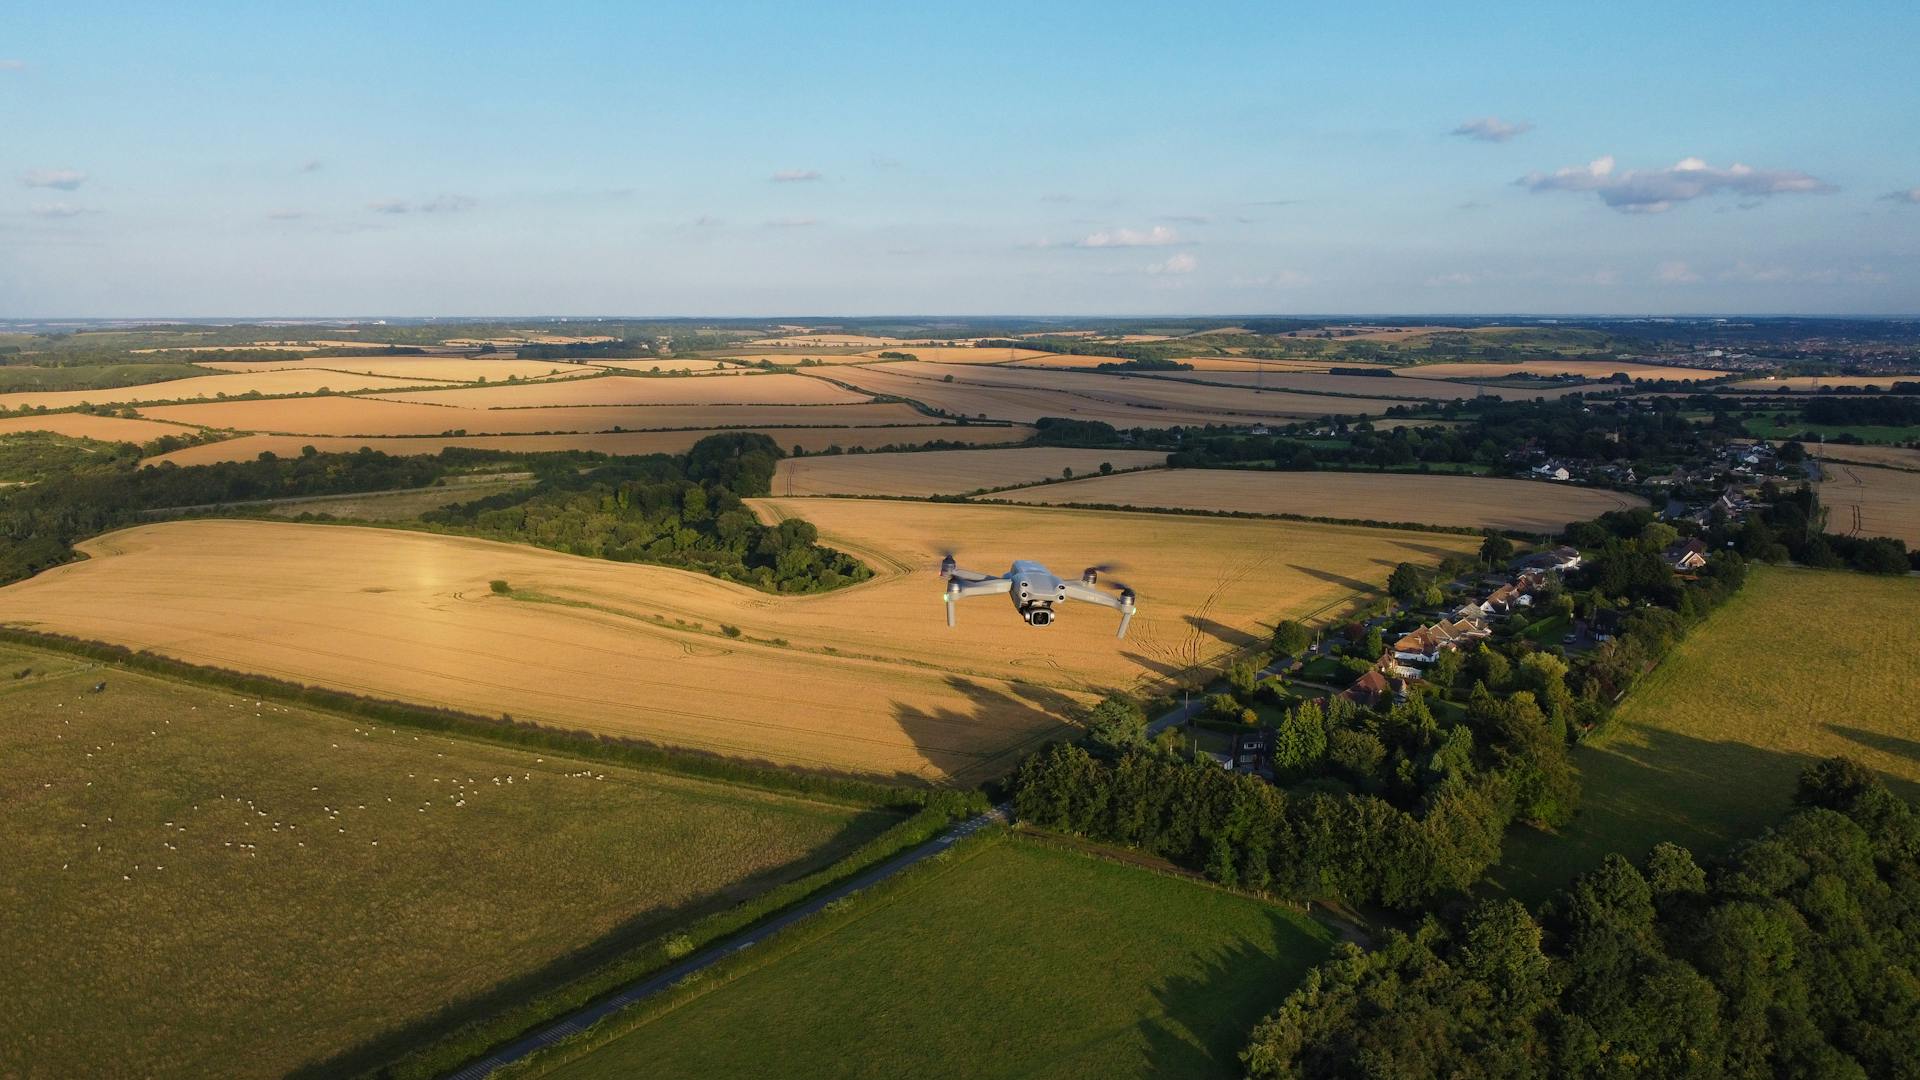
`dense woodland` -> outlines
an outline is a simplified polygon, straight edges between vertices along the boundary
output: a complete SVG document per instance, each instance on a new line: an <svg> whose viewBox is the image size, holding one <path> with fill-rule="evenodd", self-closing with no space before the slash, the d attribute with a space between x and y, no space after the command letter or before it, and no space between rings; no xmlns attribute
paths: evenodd
<svg viewBox="0 0 1920 1080"><path fill-rule="evenodd" d="M850 556L819 545L815 526L793 518L765 526L741 500L768 494L780 449L770 437L756 433L731 433L704 438L686 454L615 458L581 471L551 471L530 490L510 492L423 515L429 528L532 544L592 557L683 567L776 592L817 592L868 579L872 570Z"/></svg>
<svg viewBox="0 0 1920 1080"><path fill-rule="evenodd" d="M1638 867L1616 854L1535 913L1512 899L1486 899L1457 920L1428 919L1410 934L1394 932L1373 952L1345 944L1256 1029L1243 1058L1253 1078L1313 1077L1912 1077L1920 1073L1920 814L1857 764L1836 758L1811 767L1801 778L1793 816L1704 871L1685 848L1661 843Z"/></svg>

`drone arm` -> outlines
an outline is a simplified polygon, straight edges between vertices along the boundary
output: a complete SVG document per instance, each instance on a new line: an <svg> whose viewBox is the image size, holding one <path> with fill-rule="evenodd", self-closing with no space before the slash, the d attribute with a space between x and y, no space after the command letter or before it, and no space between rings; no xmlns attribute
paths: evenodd
<svg viewBox="0 0 1920 1080"><path fill-rule="evenodd" d="M947 622L949 627L955 626L955 601L969 596L1005 594L1011 590L1013 582L1010 578L991 578L984 575L974 575L970 578L962 578L960 574L972 572L957 571L949 578L943 597L946 606Z"/></svg>
<svg viewBox="0 0 1920 1080"><path fill-rule="evenodd" d="M1136 609L1132 592L1123 592L1117 596L1108 594L1082 582L1067 581L1063 584L1067 598L1109 607L1119 611L1121 617L1116 637L1124 638Z"/></svg>

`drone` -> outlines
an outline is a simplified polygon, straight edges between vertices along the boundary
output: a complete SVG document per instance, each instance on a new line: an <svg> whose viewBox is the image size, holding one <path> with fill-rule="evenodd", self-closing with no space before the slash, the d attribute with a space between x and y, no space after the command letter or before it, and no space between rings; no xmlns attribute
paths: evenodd
<svg viewBox="0 0 1920 1080"><path fill-rule="evenodd" d="M943 560L940 571L946 582L944 597L948 627L955 626L955 600L982 595L1009 594L1018 613L1032 627L1048 627L1058 618L1054 606L1069 599L1117 609L1121 614L1116 638L1123 638L1136 609L1136 595L1132 589L1117 582L1108 583L1119 591L1117 596L1101 591L1097 586L1102 567L1088 567L1078 581L1061 579L1037 562L1017 559L1006 574L994 576L958 568L955 557L949 554Z"/></svg>

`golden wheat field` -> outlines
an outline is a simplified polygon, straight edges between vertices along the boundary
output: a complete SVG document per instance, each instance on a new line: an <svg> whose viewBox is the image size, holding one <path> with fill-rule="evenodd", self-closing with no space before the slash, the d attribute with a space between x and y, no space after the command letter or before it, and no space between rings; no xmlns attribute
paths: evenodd
<svg viewBox="0 0 1920 1080"><path fill-rule="evenodd" d="M1198 356L1181 358L1179 362L1188 365L1197 372L1214 371L1279 371L1326 372L1335 363L1331 361L1261 359L1231 356ZM1113 362L1116 358L1081 356L1051 353L1012 362L1010 367L1070 369L1096 367L1101 363ZM1369 366L1366 362L1340 361L1337 366Z"/></svg>
<svg viewBox="0 0 1920 1080"><path fill-rule="evenodd" d="M1572 522L1590 519L1609 511L1645 507L1644 499L1622 493L1533 481L1468 476L1331 472L1271 472L1179 469L1098 477L1002 493L993 498L1032 504L1125 506L1254 513L1413 523L1452 527L1493 528L1543 533L1559 531Z"/></svg>
<svg viewBox="0 0 1920 1080"><path fill-rule="evenodd" d="M1818 496L1827 513L1827 529L1834 533L1863 537L1891 537L1903 540L1910 546L1920 546L1920 473L1836 462L1823 465L1824 478L1818 485Z"/></svg>
<svg viewBox="0 0 1920 1080"><path fill-rule="evenodd" d="M33 431L44 431L67 436L111 442L145 443L167 435L187 435L195 433L192 428L152 420L97 416L86 413L49 413L38 415L0 418L0 434Z"/></svg>
<svg viewBox="0 0 1920 1080"><path fill-rule="evenodd" d="M834 379L873 393L902 396L951 413L1028 423L1047 416L1103 421L1122 427L1156 427L1297 419L1333 415L1378 414L1401 402L1376 398L1339 397L1280 392L1258 394L1247 389L1093 373L1007 367L954 369L928 364L896 363L833 371L820 377Z"/></svg>
<svg viewBox="0 0 1920 1080"><path fill-rule="evenodd" d="M1042 351L1020 348L984 348L969 346L902 346L888 351L906 353L925 363L998 365L1019 361L1029 361L1054 355ZM868 361L882 359L878 354L881 350L869 350L862 358ZM1112 362L1113 357L1081 357L1093 362Z"/></svg>
<svg viewBox="0 0 1920 1080"><path fill-rule="evenodd" d="M1064 469L1079 475L1097 473L1103 463L1122 470L1161 465L1167 460L1165 452L1040 447L880 454L862 454L792 458L779 462L771 490L783 496L845 495L924 496L957 494L1063 477Z"/></svg>
<svg viewBox="0 0 1920 1080"><path fill-rule="evenodd" d="M183 401L217 398L223 394L230 398L254 392L266 395L310 394L325 389L339 392L372 389L418 389L420 381L333 371L269 370L225 373L114 388L41 392L0 393L0 409L10 410L31 407L63 410L85 404L116 404L146 401Z"/></svg>
<svg viewBox="0 0 1920 1080"><path fill-rule="evenodd" d="M745 369L724 359L684 359L675 357L656 359L610 359L594 358L582 364L589 370L594 367L644 372L657 371L665 373L682 372L693 374L742 373Z"/></svg>
<svg viewBox="0 0 1920 1080"><path fill-rule="evenodd" d="M928 417L905 404L795 405L688 405L543 407L508 409L459 408L446 405L381 400L376 398L334 396L170 405L142 408L142 415L155 419L246 432L306 435L387 436L466 434L518 434L758 427L849 427L926 424Z"/></svg>
<svg viewBox="0 0 1920 1080"><path fill-rule="evenodd" d="M394 455L436 454L450 446L523 452L582 450L622 455L683 452L704 437L722 433L718 428L668 431L595 432L573 434L442 437L356 437L284 435L247 435L181 450L148 459L148 463L169 462L182 466L255 459L262 451L290 457L309 445L322 452L353 452L363 447ZM889 427L747 429L764 431L789 453L796 447L813 454L833 447L875 449L891 446L910 446L939 441L991 445L1023 442L1034 434L1032 428L1022 426L920 425ZM157 425L165 434L190 430L169 425ZM0 432L6 431L9 421L0 421Z"/></svg>
<svg viewBox="0 0 1920 1080"><path fill-rule="evenodd" d="M750 340L746 343L753 346L782 347L835 347L882 348L905 344L907 340L893 337L822 333L804 333L791 336L763 337Z"/></svg>
<svg viewBox="0 0 1920 1080"><path fill-rule="evenodd" d="M1505 400L1530 400L1536 397L1556 398L1572 393L1593 390L1587 386L1524 388L1489 386L1400 374L1368 376L1290 371L1237 371L1199 371L1156 376L1161 378L1194 380L1244 389L1291 390L1309 393L1352 395L1372 395L1442 401L1486 395Z"/></svg>
<svg viewBox="0 0 1920 1080"><path fill-rule="evenodd" d="M516 545L395 530L205 519L145 526L85 541L88 557L0 590L0 610L8 622L155 650L178 658L361 692L790 764L966 782L1001 772L1037 740L1058 734L1068 708L1107 688L1153 685L1264 634L1275 618L1306 617L1380 585L1398 561L1430 562L1477 545L1475 538L1272 522L1030 508L826 499L772 500L757 507L766 516L802 515L820 527L824 542L855 552L876 568L876 580L823 595L782 598L685 571L575 557ZM1129 638L1115 642L1113 611L1080 605L1044 631L1021 623L1004 597L967 601L955 630L945 627L936 561L951 546L970 567L999 571L1016 558L1037 558L1070 575L1088 562L1119 561L1142 598ZM493 579L510 581L514 597L490 592Z"/></svg>
<svg viewBox="0 0 1920 1080"><path fill-rule="evenodd" d="M381 400L414 402L470 409L630 405L819 405L860 403L870 400L870 395L849 391L830 382L784 373L772 373L732 378L657 377L614 375L596 378L502 384L481 387L378 394Z"/></svg>
<svg viewBox="0 0 1920 1080"><path fill-rule="evenodd" d="M1878 389L1889 389L1897 382L1920 382L1920 374L1867 376L1779 376L1741 380L1727 385L1726 389L1734 391L1785 391L1808 392L1829 388Z"/></svg>
<svg viewBox="0 0 1920 1080"><path fill-rule="evenodd" d="M1814 457L1825 460L1920 470L1920 448L1865 444L1853 445L1840 443L1816 444L1807 444L1807 451Z"/></svg>
<svg viewBox="0 0 1920 1080"><path fill-rule="evenodd" d="M230 372L250 372L294 370L331 371L442 383L501 382L509 378L528 379L575 377L598 373L598 368L568 363L502 358L475 358L432 356L406 356L402 357L310 357L297 359L264 361L202 361L198 366Z"/></svg>
<svg viewBox="0 0 1920 1080"><path fill-rule="evenodd" d="M1530 360L1517 363L1461 362L1418 365L1414 370L1422 377L1441 379L1494 379L1521 374L1549 377L1578 377L1592 379L1604 379L1623 371L1633 379L1693 381L1723 377L1728 373L1706 369L1662 365L1633 361L1593 360Z"/></svg>

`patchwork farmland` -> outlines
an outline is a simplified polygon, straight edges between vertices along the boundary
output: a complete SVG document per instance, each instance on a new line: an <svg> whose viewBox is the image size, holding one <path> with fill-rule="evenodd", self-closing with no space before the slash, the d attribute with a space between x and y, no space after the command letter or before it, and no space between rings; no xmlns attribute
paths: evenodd
<svg viewBox="0 0 1920 1080"><path fill-rule="evenodd" d="M955 450L909 453L818 456L782 459L774 476L773 491L781 496L841 495L926 496L966 494L974 491L1057 479L1066 473L1078 475L1097 474L1104 465L1121 471L1164 465L1165 452L1034 447L984 450Z"/></svg>
<svg viewBox="0 0 1920 1080"><path fill-rule="evenodd" d="M194 521L133 528L84 543L88 558L0 590L7 622L144 648L192 661L389 697L783 763L931 780L975 780L1002 772L1034 741L1063 733L1063 716L1103 688L1153 688L1264 636L1275 617L1311 617L1378 589L1396 562L1429 563L1477 547L1476 538L1274 522L1103 513L1060 509L811 499L760 501L764 516L801 515L818 526L823 542L863 557L881 573L874 581L820 595L779 597L680 570L579 558L509 544L385 530L243 521ZM1088 561L1121 560L1152 584L1126 641L1116 646L1107 612L1078 610L1045 632L1023 626L994 601L971 603L950 632L940 616L937 562L947 544L977 567L999 570L1016 558L1038 558L1069 574ZM515 595L493 595L489 580L509 581Z"/></svg>
<svg viewBox="0 0 1920 1080"><path fill-rule="evenodd" d="M1623 493L1535 481L1435 474L1392 474L1351 472L1196 470L1179 469L1081 479L1003 493L993 498L1020 503L1153 508L1302 516L1550 533L1610 511L1645 507L1645 499Z"/></svg>

